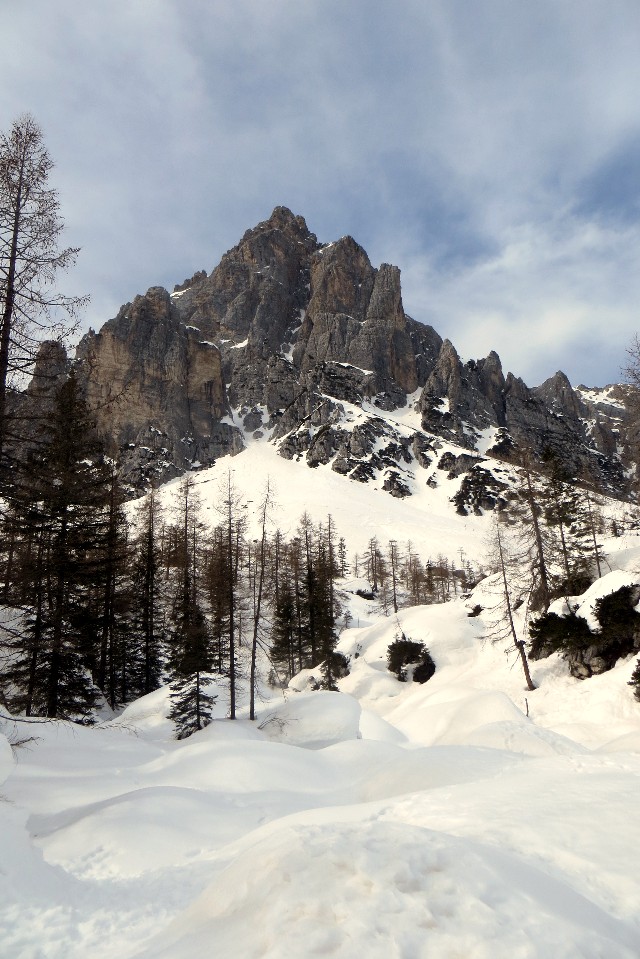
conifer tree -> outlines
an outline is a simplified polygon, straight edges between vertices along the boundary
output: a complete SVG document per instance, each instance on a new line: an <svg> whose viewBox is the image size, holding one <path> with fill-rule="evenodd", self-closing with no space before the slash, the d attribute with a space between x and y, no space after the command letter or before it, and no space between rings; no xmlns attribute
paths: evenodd
<svg viewBox="0 0 640 959"><path fill-rule="evenodd" d="M556 536L558 547L557 551L563 574L561 580L554 589L554 593L566 596L579 594L590 584L592 577L589 572L588 551L580 522L581 510L579 488L569 481L570 477L557 457L549 455L546 459L546 470L547 482L543 492L543 502L544 518L550 532Z"/></svg>
<svg viewBox="0 0 640 959"><path fill-rule="evenodd" d="M317 530L315 613L316 633L318 642L317 659L322 665L323 686L328 689L335 689L336 672L334 654L337 638L335 626L336 622L337 606L335 591L335 580L337 576L337 568L335 562L334 530L332 517L329 515L326 529L321 526Z"/></svg>
<svg viewBox="0 0 640 959"><path fill-rule="evenodd" d="M302 668L302 662L299 645L296 641L298 636L297 625L295 586L292 568L288 563L281 571L279 581L279 587L274 606L270 656L281 681L288 680L298 671Z"/></svg>
<svg viewBox="0 0 640 959"><path fill-rule="evenodd" d="M317 631L318 593L317 570L314 552L314 529L309 515L305 512L301 518L298 529L301 548L301 555L303 575L303 589L299 594L299 612L300 620L299 639L304 650L305 666L315 666L321 661L318 657L319 648Z"/></svg>
<svg viewBox="0 0 640 959"><path fill-rule="evenodd" d="M210 613L214 670L221 675L229 677L229 597L231 589L229 581L233 576L233 566L229 559L226 539L222 527L217 527L212 533L206 553L204 570L206 594Z"/></svg>
<svg viewBox="0 0 640 959"><path fill-rule="evenodd" d="M231 470L229 470L221 490L221 499L217 508L222 518L221 535L222 560L224 564L224 575L223 582L226 593L226 606L228 649L228 665L230 704L229 719L236 719L237 702L238 672L237 655L241 634L239 582L242 548L244 544L244 533L245 521L240 515L241 498L233 482Z"/></svg>
<svg viewBox="0 0 640 959"><path fill-rule="evenodd" d="M193 477L187 473L178 488L177 524L178 534L176 559L177 571L172 618L169 665L172 677L171 707L169 715L176 725L176 737L181 740L210 723L213 697L205 691L213 667L210 632L200 601L198 586L199 525L197 515L199 503L194 487Z"/></svg>
<svg viewBox="0 0 640 959"><path fill-rule="evenodd" d="M513 563L513 556L510 552L506 533L500 521L500 515L495 515L489 545L492 564L497 572L499 580L497 587L499 599L496 607L499 617L494 630L494 642L506 639L511 641L520 658L528 690L533 691L536 687L532 680L529 669L524 640L518 636L514 618L515 606L521 602L521 597L514 597L510 567Z"/></svg>
<svg viewBox="0 0 640 959"><path fill-rule="evenodd" d="M552 597L552 589L550 567L553 560L554 546L548 526L544 523L544 497L530 467L530 455L526 451L521 457L517 500L512 502L512 510L518 521L519 544L518 551L521 555L522 568L527 565L531 572L531 607L545 611L549 608Z"/></svg>
<svg viewBox="0 0 640 959"><path fill-rule="evenodd" d="M322 684L324 688L335 688L335 680L344 672L344 660L335 651L337 639L336 624L340 614L340 606L336 591L336 582L339 572L339 556L336 546L336 534L332 516L328 517L326 526L314 527L306 512L301 519L296 537L282 550L279 573L279 589L274 601L271 658L277 671L288 679L300 669L321 666Z"/></svg>
<svg viewBox="0 0 640 959"><path fill-rule="evenodd" d="M95 678L97 685L104 693L112 709L128 701L130 695L129 680L130 664L128 606L131 595L128 589L128 575L127 562L129 558L128 537L128 526L123 506L124 498L119 482L116 467L112 463L106 508L105 542L102 551L102 560L95 583L97 611L101 621L100 649Z"/></svg>
<svg viewBox="0 0 640 959"><path fill-rule="evenodd" d="M273 504L273 498L270 485L268 478L260 507L260 538L256 545L254 553L254 569L252 594L253 598L252 609L252 634L249 683L250 683L250 707L249 718L255 721L256 669L257 651L258 647L265 590L265 583L267 568L267 524ZM251 558L251 551L249 551L249 561Z"/></svg>
<svg viewBox="0 0 640 959"><path fill-rule="evenodd" d="M339 538L337 550L337 556L339 575L343 580L349 571L349 566L347 558L347 549L344 537Z"/></svg>
<svg viewBox="0 0 640 959"><path fill-rule="evenodd" d="M602 518L600 508L601 504L596 491L589 478L584 481L584 492L582 516L583 525L587 534L592 550L592 556L598 578L602 578L602 570L603 560L602 551L599 541L599 536L602 530Z"/></svg>
<svg viewBox="0 0 640 959"><path fill-rule="evenodd" d="M155 490L151 489L139 508L136 520L138 532L133 545L131 584L131 605L129 633L126 649L128 667L127 676L128 688L133 695L144 695L159 687L161 680L164 636L163 587L160 571L161 559L160 533L162 526L162 512Z"/></svg>
<svg viewBox="0 0 640 959"><path fill-rule="evenodd" d="M630 678L628 685L632 687L634 698L640 702L640 659L638 659Z"/></svg>
<svg viewBox="0 0 640 959"><path fill-rule="evenodd" d="M398 609L398 576L399 556L397 542L394 540L390 540L388 546L389 567L391 574L391 580L392 598L393 612L397 615Z"/></svg>
<svg viewBox="0 0 640 959"><path fill-rule="evenodd" d="M13 574L22 581L23 594L28 600L25 631L15 642L12 679L22 706L30 715L59 716L89 720L99 693L89 673L96 674L99 659L102 612L94 598L109 549L110 535L110 503L113 480L111 465L106 463L84 398L73 372L57 391L51 421L43 428L41 440L22 470L16 470L11 487L11 511L21 539L21 559Z"/></svg>

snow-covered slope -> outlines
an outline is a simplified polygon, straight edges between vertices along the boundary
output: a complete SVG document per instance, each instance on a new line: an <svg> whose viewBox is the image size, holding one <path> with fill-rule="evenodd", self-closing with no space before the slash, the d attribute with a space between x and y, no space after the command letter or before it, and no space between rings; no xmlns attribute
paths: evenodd
<svg viewBox="0 0 640 959"><path fill-rule="evenodd" d="M531 664L538 689L527 692L517 660L487 637L481 616L468 617L470 605L489 601L487 580L471 597L443 605L401 610L398 616L377 618L369 602L354 596L354 626L341 634L340 648L352 661L339 693L308 691L303 675L285 692L262 691L258 723L218 721L181 743L172 739L164 689L134 703L118 718L91 730L60 723L15 727L37 737L11 757L5 739L0 739L0 893L0 954L15 958L75 959L103 951L122 959L193 959L215 954L246 959L305 959L310 956L502 959L528 957L632 959L640 954L637 794L640 783L640 708L627 685L635 661L632 656L607 673L579 683L557 656ZM427 684L399 683L386 669L386 649L400 631L427 644L438 666ZM640 546L629 536L608 544L610 565L623 568L625 581L639 580ZM620 584L618 570L600 582L600 595ZM3 722L4 734L15 735L12 724ZM216 713L226 711L222 695Z"/></svg>
<svg viewBox="0 0 640 959"><path fill-rule="evenodd" d="M376 482L362 483L345 477L322 465L310 470L304 462L284 460L270 443L255 442L236 457L220 459L213 467L192 474L202 505L203 518L214 525L222 520L215 507L223 502L229 470L248 521L257 529L260 506L267 477L274 495L273 526L278 526L286 537L293 536L300 517L306 511L315 523L326 522L328 514L332 515L338 536L344 536L350 554L365 552L370 538L376 536L383 547L392 538L403 544L409 540L424 558L442 553L452 558L459 557L460 547L470 559L479 563L486 551L484 543L489 520L484 516L459 516L451 500L461 482L460 478L449 480L446 473L434 466L428 471L420 469L420 481L414 481L413 495L404 499L397 499L384 492ZM161 488L161 501L170 509L181 480L175 480ZM427 482L431 475L438 485L433 489ZM443 452L450 448L448 444L443 444Z"/></svg>

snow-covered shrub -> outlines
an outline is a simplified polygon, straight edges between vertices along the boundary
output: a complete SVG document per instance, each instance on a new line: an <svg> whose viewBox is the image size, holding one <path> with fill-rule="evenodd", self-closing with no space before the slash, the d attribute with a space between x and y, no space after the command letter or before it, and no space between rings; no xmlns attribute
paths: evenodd
<svg viewBox="0 0 640 959"><path fill-rule="evenodd" d="M627 585L596 600L593 610L600 628L597 632L592 632L585 619L572 613L566 616L560 616L552 612L547 613L535 620L530 627L531 644L530 655L532 659L539 659L559 651L568 662L571 674L578 678L584 678L610 670L619 659L640 649L640 615L635 609L638 597L638 588Z"/></svg>
<svg viewBox="0 0 640 959"><path fill-rule="evenodd" d="M530 624L529 632L531 639L529 657L534 660L544 658L555 652L560 652L588 647L593 642L593 636L585 620L572 613L566 616L560 616L551 611L540 616Z"/></svg>
<svg viewBox="0 0 640 959"><path fill-rule="evenodd" d="M638 600L638 588L630 586L623 586L614 592L598 599L595 604L595 612L603 634L613 641L628 639L632 641L640 632L640 615L634 608Z"/></svg>
<svg viewBox="0 0 640 959"><path fill-rule="evenodd" d="M435 673L435 664L426 646L421 642L417 642L406 638L403 633L401 638L396 639L387 649L387 663L389 671L395 674L398 680L405 682L407 678L406 666L414 664L413 677L413 682L424 683Z"/></svg>
<svg viewBox="0 0 640 959"><path fill-rule="evenodd" d="M426 648L419 663L414 669L412 678L414 683L425 684L434 674L436 670L435 662Z"/></svg>

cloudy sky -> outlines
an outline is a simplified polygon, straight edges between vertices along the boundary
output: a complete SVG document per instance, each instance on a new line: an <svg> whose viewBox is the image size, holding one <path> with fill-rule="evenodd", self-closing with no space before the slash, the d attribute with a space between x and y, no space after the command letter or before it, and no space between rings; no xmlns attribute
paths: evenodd
<svg viewBox="0 0 640 959"><path fill-rule="evenodd" d="M451 339L465 359L497 349L505 366L534 386L561 367L575 384L601 385L619 379L630 337L640 328L640 9L639 0L90 0L0 0L3 41L0 62L0 128L6 131L19 113L29 110L39 122L56 165L52 180L60 195L68 244L83 248L76 266L60 285L67 292L92 294L84 322L97 328L125 302L155 283L171 287L202 267L209 272L242 234L281 204L295 210L323 242L351 233L367 251L374 265L388 261L402 268L404 310Z"/></svg>

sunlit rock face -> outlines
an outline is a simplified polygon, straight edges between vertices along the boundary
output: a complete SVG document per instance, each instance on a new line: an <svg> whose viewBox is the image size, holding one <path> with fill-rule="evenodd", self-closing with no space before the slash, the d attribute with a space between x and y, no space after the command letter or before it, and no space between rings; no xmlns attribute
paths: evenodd
<svg viewBox="0 0 640 959"><path fill-rule="evenodd" d="M363 248L349 235L329 244L320 244L301 216L278 206L268 219L247 232L209 275L202 269L169 292L156 286L126 305L96 333L89 332L78 346L76 366L102 433L121 462L127 481L136 490L242 450L248 437L271 439L285 457L305 457L310 466L329 463L339 472L364 482L385 468L383 487L395 495L406 495L409 486L391 474L394 456L400 466L420 467L438 437L473 451L517 461L527 456L535 464L557 457L568 477L592 476L612 492L626 493L633 435L628 388L604 398L597 391L575 390L561 371L533 390L511 373L505 375L496 351L482 359L462 361L452 343L404 313L399 268L385 263L375 269ZM386 416L406 407L408 395L418 404L414 435L400 435ZM357 407L372 421L347 426L350 408Z"/></svg>

